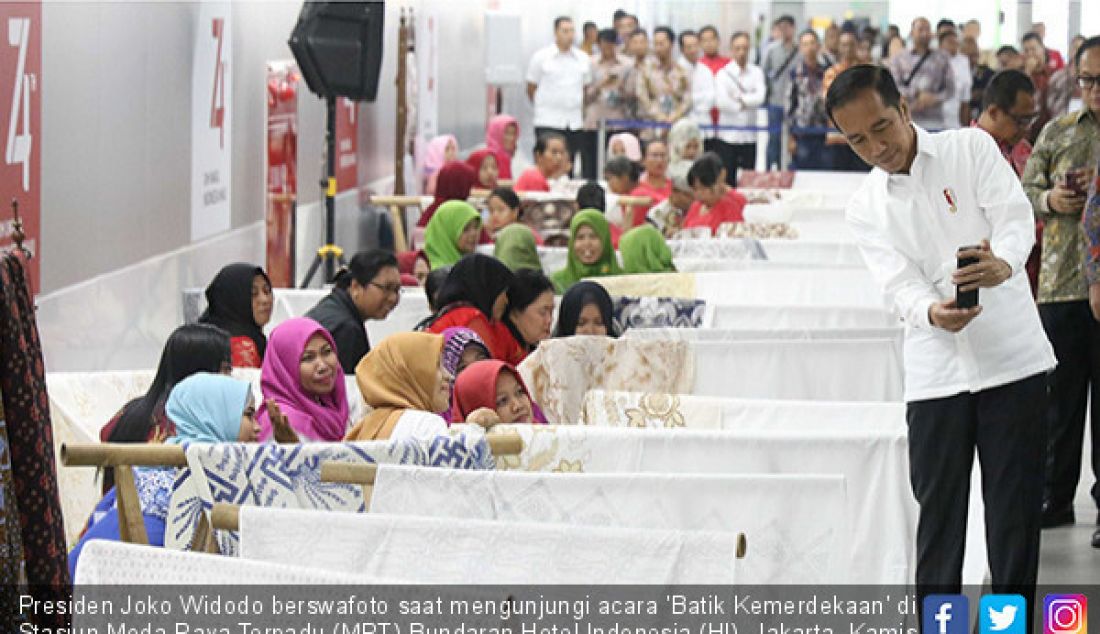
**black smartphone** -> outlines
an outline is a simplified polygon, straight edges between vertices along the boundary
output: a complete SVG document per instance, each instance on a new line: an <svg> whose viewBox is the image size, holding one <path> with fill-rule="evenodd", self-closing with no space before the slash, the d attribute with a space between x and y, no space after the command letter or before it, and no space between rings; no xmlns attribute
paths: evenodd
<svg viewBox="0 0 1100 634"><path fill-rule="evenodd" d="M960 287L956 284L956 306L959 308L971 308L978 305L978 289L964 292L960 291ZM976 257L957 257L957 269L961 269L979 261ZM965 246L959 248L958 253L967 250L979 249L981 246Z"/></svg>

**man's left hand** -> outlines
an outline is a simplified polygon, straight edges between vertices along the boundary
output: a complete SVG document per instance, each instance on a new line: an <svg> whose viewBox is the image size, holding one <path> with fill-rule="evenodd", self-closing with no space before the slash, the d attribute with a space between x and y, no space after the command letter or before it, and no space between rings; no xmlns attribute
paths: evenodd
<svg viewBox="0 0 1100 634"><path fill-rule="evenodd" d="M1012 271L1008 263L1004 260L995 256L991 250L989 240L983 240L979 248L966 250L958 252L958 258L976 258L978 262L964 267L955 271L952 278L954 284L960 286L960 290L965 292L981 288L991 288L999 285L1011 277Z"/></svg>

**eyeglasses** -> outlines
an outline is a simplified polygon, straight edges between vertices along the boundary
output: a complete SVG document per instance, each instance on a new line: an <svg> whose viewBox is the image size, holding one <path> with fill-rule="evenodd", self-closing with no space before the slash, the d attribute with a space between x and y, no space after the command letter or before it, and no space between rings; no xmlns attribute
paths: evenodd
<svg viewBox="0 0 1100 634"><path fill-rule="evenodd" d="M1022 128L1030 128L1038 117L1038 113L1034 113L1026 115L1013 115L1010 113L1009 115L1015 123L1018 126Z"/></svg>
<svg viewBox="0 0 1100 634"><path fill-rule="evenodd" d="M1082 75L1077 77L1076 81L1079 87L1083 90L1088 90L1100 83L1100 77Z"/></svg>
<svg viewBox="0 0 1100 634"><path fill-rule="evenodd" d="M400 295L402 291L402 285L382 285L372 282L369 283L369 284L379 289L385 293L391 295Z"/></svg>

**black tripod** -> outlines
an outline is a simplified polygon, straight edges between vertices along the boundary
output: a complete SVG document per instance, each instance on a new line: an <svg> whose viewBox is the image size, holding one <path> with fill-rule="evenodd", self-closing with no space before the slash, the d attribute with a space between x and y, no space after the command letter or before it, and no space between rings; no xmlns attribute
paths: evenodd
<svg viewBox="0 0 1100 634"><path fill-rule="evenodd" d="M337 183L335 175L336 163L336 97L331 95L326 97L326 165L327 179L320 182L325 189L325 244L319 248L300 288L308 288L322 261L325 266L325 281L331 281L335 273L335 263L344 266L343 249L335 244L335 198L337 191Z"/></svg>

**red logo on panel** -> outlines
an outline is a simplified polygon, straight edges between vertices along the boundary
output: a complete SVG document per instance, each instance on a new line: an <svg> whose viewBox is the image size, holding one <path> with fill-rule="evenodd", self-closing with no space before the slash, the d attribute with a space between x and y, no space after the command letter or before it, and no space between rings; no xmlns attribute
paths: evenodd
<svg viewBox="0 0 1100 634"><path fill-rule="evenodd" d="M214 18L212 22L212 35L217 41L216 62L214 72L214 87L212 93L210 128L218 128L221 134L220 139L220 147L224 148L225 84L225 63L223 59L224 18Z"/></svg>

